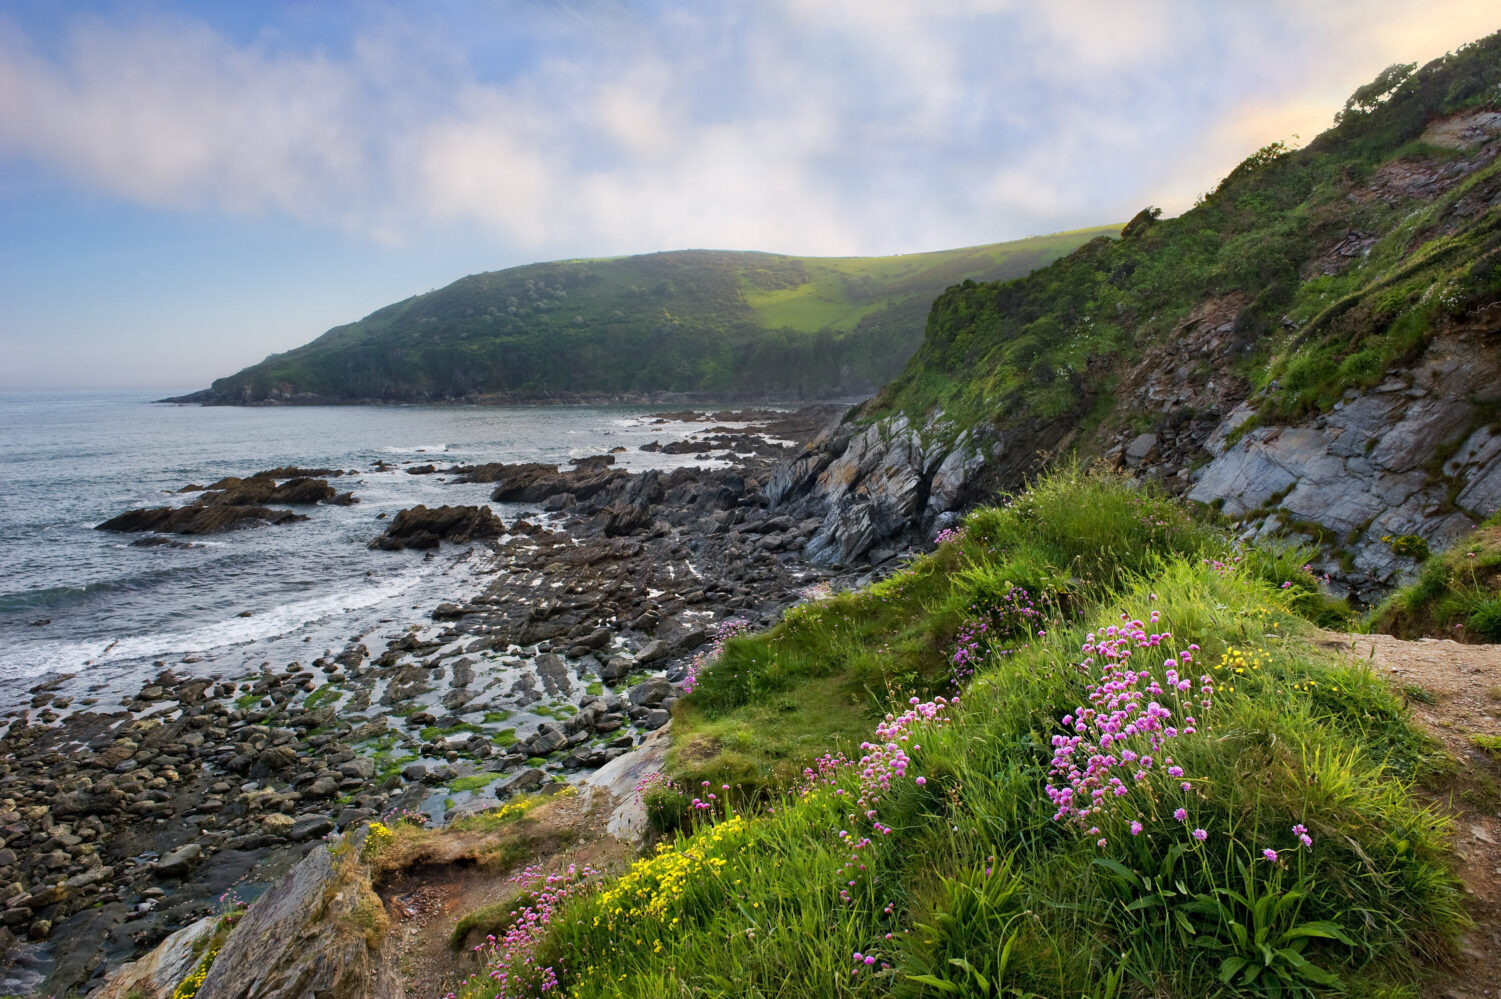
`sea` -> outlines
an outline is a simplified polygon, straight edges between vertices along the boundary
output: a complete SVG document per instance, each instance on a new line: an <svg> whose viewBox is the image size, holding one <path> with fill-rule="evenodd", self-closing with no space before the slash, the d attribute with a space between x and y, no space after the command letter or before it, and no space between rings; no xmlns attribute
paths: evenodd
<svg viewBox="0 0 1501 999"><path fill-rule="evenodd" d="M58 689L101 708L120 703L165 666L179 674L238 678L262 667L337 653L349 640L376 641L429 617L433 606L480 590L487 562L475 549L445 545L437 553L376 551L367 547L399 510L418 504L487 504L491 485L452 483L449 476L408 474L411 466L533 461L558 463L619 448L616 465L632 471L721 462L638 450L643 443L681 441L712 424L661 419L650 408L441 406L207 407L154 403L163 392L0 393L0 711L25 705L35 684L62 678ZM353 491L359 503L296 508L309 521L173 539L182 545L135 545L141 536L98 531L96 525L128 509L188 503L185 487L284 466L344 469L330 484ZM533 506L490 503L505 522L547 519Z"/></svg>

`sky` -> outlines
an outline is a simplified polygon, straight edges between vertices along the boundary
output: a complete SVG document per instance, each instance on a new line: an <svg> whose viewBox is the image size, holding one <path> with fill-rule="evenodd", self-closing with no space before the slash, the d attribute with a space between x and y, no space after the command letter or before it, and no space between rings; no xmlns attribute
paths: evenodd
<svg viewBox="0 0 1501 999"><path fill-rule="evenodd" d="M1394 62L1426 61L1501 27L1495 2L1466 0L696 0L425 0L399 4L357 0L0 2L0 390L193 389L390 303L474 273L542 260L694 248L749 249L820 255L878 255L965 246L1124 220L1150 204L1176 215L1257 147L1276 140L1307 141L1328 125L1351 91Z"/></svg>

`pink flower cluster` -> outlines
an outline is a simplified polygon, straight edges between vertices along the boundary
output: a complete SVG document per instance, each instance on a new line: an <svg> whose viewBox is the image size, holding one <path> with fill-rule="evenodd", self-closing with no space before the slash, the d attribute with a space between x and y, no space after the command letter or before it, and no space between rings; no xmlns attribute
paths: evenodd
<svg viewBox="0 0 1501 999"><path fill-rule="evenodd" d="M725 620L719 624L715 637L708 649L695 655L687 670L682 683L684 694L690 693L697 685L700 672L716 662L722 655L725 643L731 638L747 631L751 624L743 619L735 618Z"/></svg>
<svg viewBox="0 0 1501 999"><path fill-rule="evenodd" d="M1046 791L1055 808L1054 820L1096 823L1090 834L1097 834L1099 817L1157 769L1178 780L1185 774L1165 752L1171 740L1196 733L1198 721L1190 711L1210 709L1214 687L1208 675L1199 677L1196 703L1193 680L1179 672L1189 668L1198 647L1192 644L1175 657L1162 660L1160 669L1134 668L1133 657L1158 648L1173 638L1170 632L1150 633L1147 622L1122 614L1122 623L1089 635L1082 646L1084 671L1093 669L1099 657L1100 677L1088 687L1087 704L1064 716L1061 723L1074 734L1058 734L1052 738L1053 756ZM1154 610L1149 623L1156 625L1160 616ZM1181 787L1186 791L1192 786L1185 779Z"/></svg>
<svg viewBox="0 0 1501 999"><path fill-rule="evenodd" d="M944 529L935 536L934 541L935 546L950 542L956 542L960 540L965 536L967 529L965 526L961 525L957 527Z"/></svg>
<svg viewBox="0 0 1501 999"><path fill-rule="evenodd" d="M875 730L875 741L861 743L862 757L856 762L842 755L825 755L804 771L802 794L808 794L819 784L836 785L850 768L856 770L857 786L851 790L836 786L833 793L839 797L854 796L850 820L862 814L875 834L888 837L894 830L879 819L878 803L895 782L905 778L912 762L907 750L920 750L920 744L912 741L914 726L946 723L950 717L944 713L960 704L959 698L946 699L940 696L926 703L912 696L909 709L900 715L888 713ZM849 889L855 886L860 873L867 870L860 853L874 844L870 837L852 835L848 830L839 830L838 836L851 848L851 854L841 870L846 882L841 888L841 899L851 901ZM914 781L919 786L926 784L926 778L919 776Z"/></svg>
<svg viewBox="0 0 1501 999"><path fill-rule="evenodd" d="M557 990L559 986L557 973L552 966L538 967L534 957L535 946L544 936L552 919L567 899L593 890L594 886L590 879L601 873L589 867L578 868L570 864L565 873L542 876L540 868L528 867L508 880L524 888L521 904L510 913L513 922L501 937L491 936L475 949L484 965L482 973L494 983L496 999L520 999Z"/></svg>

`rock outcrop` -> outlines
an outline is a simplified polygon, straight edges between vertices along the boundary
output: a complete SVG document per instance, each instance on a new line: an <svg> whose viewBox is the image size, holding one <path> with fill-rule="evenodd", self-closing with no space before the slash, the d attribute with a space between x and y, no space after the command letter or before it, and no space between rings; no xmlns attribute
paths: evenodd
<svg viewBox="0 0 1501 999"><path fill-rule="evenodd" d="M96 529L123 533L150 532L185 534L211 534L243 527L287 523L309 519L290 510L272 508L265 504L313 505L321 502L344 506L358 501L351 492L339 493L325 480L314 475L341 474L321 469L289 468L264 470L246 478L227 477L203 488L191 486L181 491L199 493L192 502L182 507L161 507L130 510L98 525Z"/></svg>
<svg viewBox="0 0 1501 999"><path fill-rule="evenodd" d="M242 527L289 523L309 519L292 511L258 506L218 505L195 505L178 508L146 508L127 511L96 526L97 530L132 533L149 531L193 535L218 533Z"/></svg>
<svg viewBox="0 0 1501 999"><path fill-rule="evenodd" d="M398 550L405 548L426 549L437 548L442 541L457 543L498 538L505 534L504 522L488 507L446 505L430 509L423 504L399 512L385 533L368 544L371 549Z"/></svg>
<svg viewBox="0 0 1501 999"><path fill-rule="evenodd" d="M822 517L822 522L805 548L809 560L820 565L847 565L867 557L880 562L894 554L897 546L929 530L973 500L984 471L1001 455L1002 443L978 427L956 433L942 424L919 430L902 414L860 428L846 423L821 436L802 453L774 469L762 494L772 509Z"/></svg>
<svg viewBox="0 0 1501 999"><path fill-rule="evenodd" d="M212 935L218 923L217 917L209 916L201 919L171 934L153 950L136 961L125 964L110 975L103 985L89 994L89 999L169 999L180 982L197 967L202 958L202 949Z"/></svg>
<svg viewBox="0 0 1501 999"><path fill-rule="evenodd" d="M248 910L226 941L197 994L200 999L357 999L381 999L400 996L403 992L396 969L382 951L385 912L361 865L351 857L337 864L326 846L318 846Z"/></svg>
<svg viewBox="0 0 1501 999"><path fill-rule="evenodd" d="M1213 457L1186 495L1243 519L1258 534L1284 529L1314 537L1347 553L1346 566L1330 566L1363 601L1375 600L1417 565L1394 550L1388 539L1414 534L1435 549L1444 548L1501 505L1501 439L1493 420L1501 400L1501 366L1494 332L1470 331L1438 336L1411 368L1393 372L1371 391L1349 393L1327 413L1299 426L1255 426L1230 445L1226 442L1253 413L1245 404L1228 415L1203 446Z"/></svg>

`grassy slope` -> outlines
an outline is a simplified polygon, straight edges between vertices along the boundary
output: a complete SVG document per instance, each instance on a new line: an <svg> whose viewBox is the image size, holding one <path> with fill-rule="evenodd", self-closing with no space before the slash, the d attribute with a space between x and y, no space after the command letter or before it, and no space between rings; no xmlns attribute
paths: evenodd
<svg viewBox="0 0 1501 999"><path fill-rule="evenodd" d="M1236 994L1219 979L1225 969L1244 994L1300 994L1337 974L1353 995L1415 997L1414 965L1443 951L1462 919L1459 889L1445 872L1445 822L1419 805L1409 786L1439 758L1405 719L1402 705L1378 676L1315 651L1299 610L1317 616L1327 610L1307 577L1289 576L1298 553L1250 553L1232 562L1227 539L1170 503L1113 480L1063 472L1006 507L972 513L966 533L874 589L807 605L770 633L735 640L678 709L678 725L740 717L768 744L797 728L751 707L810 697L807 679L843 687L882 708L943 687L954 638L942 622L987 621L977 670L947 722L910 729L910 769L862 802L861 767L827 769L829 780L723 790L684 780L687 794L721 796L697 825L600 892L576 898L553 915L539 955L573 996L891 996L986 995L1203 997ZM1212 676L1212 707L1170 705L1177 725L1192 711L1200 728L1167 744L1182 778L1155 770L1094 821L1100 832L1055 819L1045 791L1052 740L1099 674L1079 646L1123 614L1147 621L1172 636L1131 661L1161 678L1161 658L1197 647L1189 676ZM1023 583L1035 595L1026 613L1006 596ZM469 995L494 995L493 983L475 982ZM1291 830L1301 823L1311 832L1307 849ZM724 814L724 798L739 801L739 815Z"/></svg>
<svg viewBox="0 0 1501 999"><path fill-rule="evenodd" d="M917 345L930 302L944 287L967 278L1013 278L1059 258L1094 236L1118 232L1117 226L970 248L881 258L811 258L724 251L691 251L537 264L466 277L442 289L386 307L357 322L332 329L312 343L215 382L212 390L224 399L263 398L274 386L329 398L414 398L484 394L617 393L661 390L832 393L847 385L882 383L896 373Z"/></svg>
<svg viewBox="0 0 1501 999"><path fill-rule="evenodd" d="M1501 515L1492 517L1441 555L1430 558L1416 581L1396 592L1371 613L1370 629L1402 638L1441 637L1464 641L1494 643L1501 642Z"/></svg>
<svg viewBox="0 0 1501 999"><path fill-rule="evenodd" d="M1347 388L1374 385L1393 366L1414 355L1443 323L1467 316L1501 296L1501 215L1488 207L1501 183L1501 163L1482 168L1430 203L1414 196L1387 196L1380 181L1404 170L1440 169L1460 154L1417 141L1433 118L1468 109L1501 107L1501 33L1419 69L1383 104L1347 112L1336 126L1297 152L1274 143L1248 158L1194 209L1171 221L1139 216L1118 243L1094 241L1060 262L1014 282L953 287L935 303L924 342L904 373L885 390L871 412L944 410L959 422L1101 417L1123 423L1130 415L1111 413L1110 397L1121 377L1154 345L1165 343L1195 308L1214 298L1234 304L1234 326L1224 362L1261 390L1261 419L1285 419L1333 405ZM1321 263L1350 232L1380 235L1368 253L1332 276L1317 276ZM1201 380L1214 375L1201 358L1190 358L1186 377Z"/></svg>

